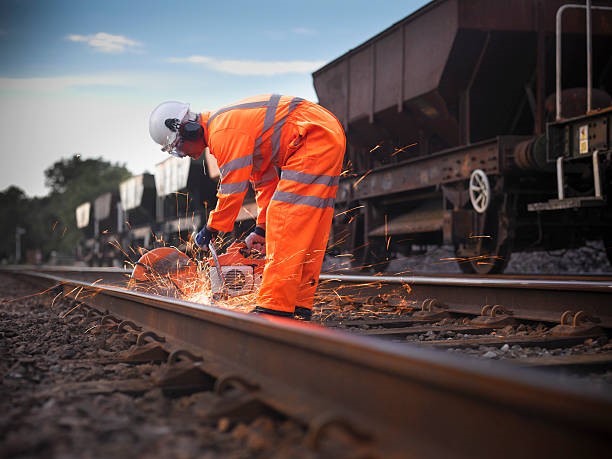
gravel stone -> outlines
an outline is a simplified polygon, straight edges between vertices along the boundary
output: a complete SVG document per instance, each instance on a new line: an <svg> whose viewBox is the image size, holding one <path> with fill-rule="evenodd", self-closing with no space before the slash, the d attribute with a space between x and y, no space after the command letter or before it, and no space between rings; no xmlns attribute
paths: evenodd
<svg viewBox="0 0 612 459"><path fill-rule="evenodd" d="M181 458L232 459L254 458L287 459L348 458L356 456L354 450L345 446L333 450L341 454L330 455L325 449L316 452L305 446L306 430L302 425L279 414L235 421L230 418L215 420L205 417L213 402L219 402L219 397L211 392L201 392L183 397L171 398L158 388L139 393L120 391L121 384L127 381L151 381L151 375L159 367L153 364L131 365L111 361L115 353L130 348L134 338L113 333L108 327L96 325L95 316L81 322L74 311L62 320L61 315L73 309L81 309L74 302L57 298L51 307L51 298L33 295L32 287L0 272L0 413L0 458L23 459L137 458L152 459Z"/></svg>
<svg viewBox="0 0 612 459"><path fill-rule="evenodd" d="M588 241L585 246L576 249L548 251L518 252L512 253L505 272L509 274L612 274L612 266L607 258L602 241ZM460 269L455 261L447 261L456 258L452 246L428 246L425 254L406 256L399 255L388 264L387 272L400 272L408 274L421 273L459 273ZM336 260L327 260L326 264L334 269L346 268L347 257L340 257Z"/></svg>

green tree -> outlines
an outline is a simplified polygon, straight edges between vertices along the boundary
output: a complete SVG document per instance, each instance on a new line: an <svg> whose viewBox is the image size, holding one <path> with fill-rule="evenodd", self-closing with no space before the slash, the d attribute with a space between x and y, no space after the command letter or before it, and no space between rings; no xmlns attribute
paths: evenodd
<svg viewBox="0 0 612 459"><path fill-rule="evenodd" d="M99 158L82 160L80 155L75 155L71 158L58 161L45 170L45 185L51 190L51 195L60 194L66 197L73 196L87 200L102 193L115 190L120 182L132 175L123 164L113 164Z"/></svg>
<svg viewBox="0 0 612 459"><path fill-rule="evenodd" d="M101 158L82 160L79 154L70 158L57 161L45 171L45 184L51 190L48 196L41 198L28 198L21 189L13 186L8 188L0 193L0 260L14 261L15 251L15 236L17 226L26 230L22 240L22 254L40 252L44 260L48 259L50 253L54 251L61 255L73 255L82 233L76 226L75 208L84 202L92 201L105 192L118 192L119 183L131 176L125 165L108 163Z"/></svg>
<svg viewBox="0 0 612 459"><path fill-rule="evenodd" d="M41 212L42 225L46 226L48 233L45 250L48 254L50 247L62 254L70 255L74 253L77 244L82 235L76 225L75 208L84 202L91 201L105 192L113 192L118 193L119 184L132 175L124 165L107 162L101 158L82 160L80 155L75 155L71 158L58 161L45 171L46 185L51 191L46 211Z"/></svg>

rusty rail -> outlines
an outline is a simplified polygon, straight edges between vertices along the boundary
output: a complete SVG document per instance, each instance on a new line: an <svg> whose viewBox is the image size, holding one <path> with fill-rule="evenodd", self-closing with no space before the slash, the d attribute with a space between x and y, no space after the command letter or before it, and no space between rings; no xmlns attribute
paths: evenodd
<svg viewBox="0 0 612 459"><path fill-rule="evenodd" d="M600 320L599 325L612 329L612 279L601 277L590 278L584 277L576 279L553 277L545 278L533 276L514 277L510 276L455 276L451 275L427 276L394 276L320 275L324 288L333 289L341 285L358 284L366 296L391 290L394 286L409 285L411 289L409 298L420 302L429 298L434 299L449 312L479 315L482 307L486 304L502 306L516 317L532 320L558 322L563 311L582 312Z"/></svg>
<svg viewBox="0 0 612 459"><path fill-rule="evenodd" d="M67 279L84 281L91 283L95 282L114 285L125 285L131 273L131 270L114 267L86 267L76 266L18 265L0 267L0 271L16 273L36 273L47 274Z"/></svg>
<svg viewBox="0 0 612 459"><path fill-rule="evenodd" d="M202 366L215 376L238 375L255 390L254 396L265 403L310 425L314 445L329 429L342 428L368 446L374 457L489 458L492 451L503 457L605 457L610 450L612 434L612 393L580 381L562 380L536 370L520 369L498 362L487 362L410 346L400 346L321 327L280 318L262 318L202 305L78 281L70 281L46 273L20 272L48 286L56 285L56 292L72 297L124 319L133 321L202 357Z"/></svg>
<svg viewBox="0 0 612 459"><path fill-rule="evenodd" d="M357 289L367 296L390 292L396 288L405 293L401 286L408 285L411 290L407 298L419 302L434 298L448 312L478 315L486 304L503 306L506 311L510 311L514 317L538 321L559 322L562 313L568 311L574 314L579 312L598 319L598 324L605 328L612 328L612 278L608 276L538 276L532 275L510 276L437 275L389 276L374 276L351 274L324 274L320 276L322 288L332 290L341 285L350 290L354 284L361 285ZM99 282L120 286L124 285L130 274L130 270L118 268L48 267L19 266L0 269L10 269L14 271L34 271L89 282Z"/></svg>

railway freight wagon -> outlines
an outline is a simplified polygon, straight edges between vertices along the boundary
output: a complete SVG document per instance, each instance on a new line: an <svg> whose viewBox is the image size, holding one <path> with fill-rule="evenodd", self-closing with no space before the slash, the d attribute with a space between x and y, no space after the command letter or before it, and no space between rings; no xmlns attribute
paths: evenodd
<svg viewBox="0 0 612 459"><path fill-rule="evenodd" d="M192 228L199 230L204 224L208 216L208 212L214 209L217 202L217 196L216 196L220 175L219 167L214 156L213 157L206 148L201 167L196 161L192 161L192 167L196 167L190 173L195 171L198 176L202 166L206 178L203 183L205 187L200 189L199 194L199 199L203 200L205 209L205 218L201 219L199 213L193 220ZM235 238L244 238L246 234L253 230L257 216L257 204L255 201L255 194L252 187L249 187L235 222L234 227L234 231L222 243L228 243ZM198 186L196 180L193 185L194 187ZM199 193L195 190L196 195ZM170 211L174 211L173 207Z"/></svg>
<svg viewBox="0 0 612 459"><path fill-rule="evenodd" d="M140 248L149 249L155 247L155 228L157 200L154 174L145 173L125 180L119 186L123 224L121 240L121 246L125 256L134 261L141 257Z"/></svg>
<svg viewBox="0 0 612 459"><path fill-rule="evenodd" d="M81 261L91 266L119 266L123 258L120 245L122 222L122 215L118 192L107 192L100 195L90 202L83 203L75 209L77 227L81 232L83 237L77 247L76 259Z"/></svg>
<svg viewBox="0 0 612 459"><path fill-rule="evenodd" d="M171 157L156 165L155 182L157 197L156 219L157 223L157 236L161 238L165 245L173 245L177 246L188 240L190 234L200 229L205 222L209 211L215 208L216 202L216 192L217 180L205 174L203 163L199 161Z"/></svg>
<svg viewBox="0 0 612 459"><path fill-rule="evenodd" d="M603 239L609 259L612 255L611 167L612 13L609 6L573 5L561 0L436 0L315 72L313 78L319 102L338 116L347 133L346 175L340 184L331 244L354 255L356 265L385 266L393 252L405 253L430 244L452 244L463 271L473 273L502 272L512 251L577 247L587 240Z"/></svg>
<svg viewBox="0 0 612 459"><path fill-rule="evenodd" d="M94 237L94 227L93 208L92 203L88 201L81 204L75 209L76 225L80 231L82 236L76 248L76 259L89 265L93 265L93 260L96 247L96 240Z"/></svg>

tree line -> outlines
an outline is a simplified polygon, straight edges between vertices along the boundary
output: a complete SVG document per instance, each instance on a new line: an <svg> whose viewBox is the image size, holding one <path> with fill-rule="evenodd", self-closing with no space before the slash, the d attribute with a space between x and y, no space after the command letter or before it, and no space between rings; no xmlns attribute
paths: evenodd
<svg viewBox="0 0 612 459"><path fill-rule="evenodd" d="M4 263L27 262L32 263L47 262L56 257L73 257L79 240L82 236L76 225L75 208L83 202L92 201L101 194L109 191L116 192L120 183L132 175L123 164L115 164L105 161L100 158L83 160L79 154L72 157L58 161L45 170L45 186L50 190L47 196L30 198L19 187L11 186L0 192L0 262Z"/></svg>

